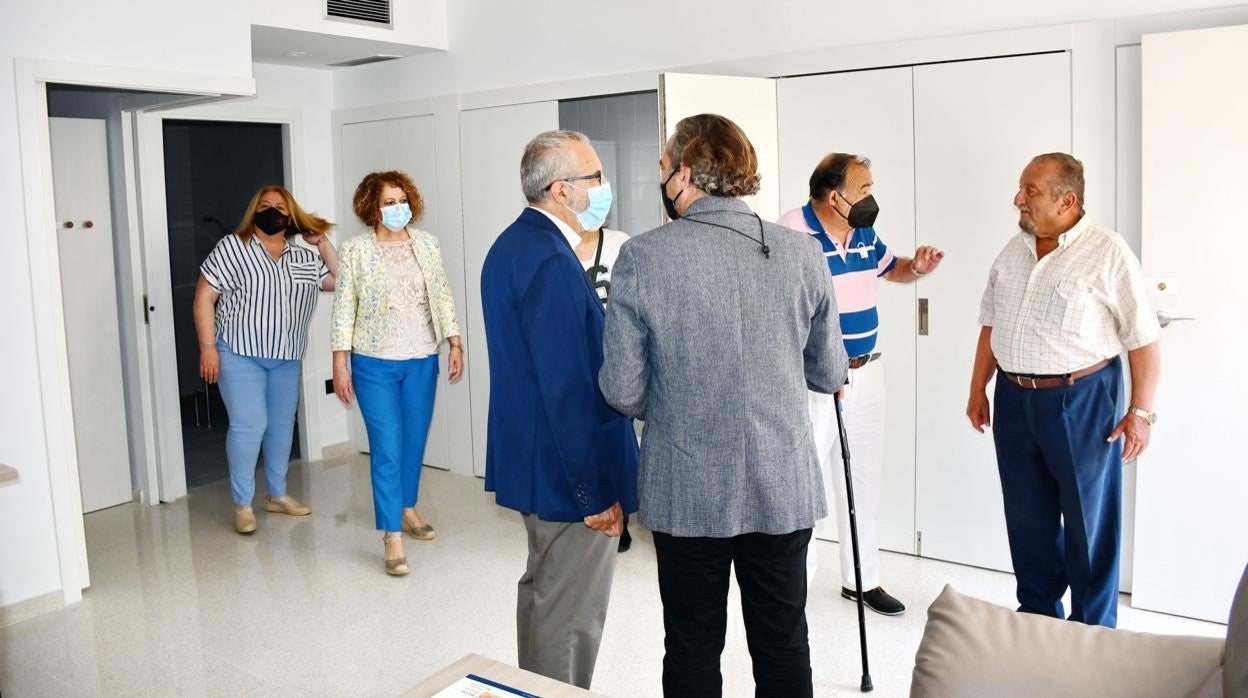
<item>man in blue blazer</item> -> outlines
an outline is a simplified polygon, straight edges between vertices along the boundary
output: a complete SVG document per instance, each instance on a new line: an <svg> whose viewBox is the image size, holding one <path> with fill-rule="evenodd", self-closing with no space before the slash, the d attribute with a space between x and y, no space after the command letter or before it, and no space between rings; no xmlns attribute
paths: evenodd
<svg viewBox="0 0 1248 698"><path fill-rule="evenodd" d="M491 379L486 462L486 490L495 492L497 504L522 514L528 537L528 566L518 585L517 626L520 668L588 689L596 660L614 571L616 543L626 516L637 510L636 478L639 450L631 421L607 405L596 384L602 362L603 306L573 251L581 231L600 228L611 205L610 185L603 180L601 162L583 133L556 131L539 134L527 145L521 164L522 187L530 206L495 241L483 264L481 286Z"/></svg>

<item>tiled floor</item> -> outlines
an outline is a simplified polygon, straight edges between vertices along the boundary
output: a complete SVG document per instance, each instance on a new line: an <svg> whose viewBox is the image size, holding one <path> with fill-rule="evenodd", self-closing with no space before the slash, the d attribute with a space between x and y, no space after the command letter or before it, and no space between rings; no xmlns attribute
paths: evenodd
<svg viewBox="0 0 1248 698"><path fill-rule="evenodd" d="M515 584L525 564L524 530L517 515L496 507L478 479L425 469L420 512L440 530L435 543L406 542L412 575L394 579L383 574L380 534L374 531L367 458L350 458L291 467L290 492L315 507L314 515L300 519L258 513L260 529L250 538L232 532L228 481L198 488L184 501L155 508L127 504L86 517L92 584L81 604L0 630L0 690L6 696L272 695L276 690L298 695L394 695L470 651L511 663L515 660L514 618ZM882 565L886 586L912 609L902 618L867 618L875 696L905 696L927 607L947 582L964 592L1005 605L1012 603L1013 579L1009 575L886 553ZM663 637L652 542L641 532L631 552L620 557L594 688L611 696L658 696ZM820 575L808 605L816 696L856 695L860 674L855 607L838 596L835 544L820 542ZM727 696L752 696L750 665L735 592L723 668ZM1224 636L1225 627L1122 608L1121 627L1158 632Z"/></svg>

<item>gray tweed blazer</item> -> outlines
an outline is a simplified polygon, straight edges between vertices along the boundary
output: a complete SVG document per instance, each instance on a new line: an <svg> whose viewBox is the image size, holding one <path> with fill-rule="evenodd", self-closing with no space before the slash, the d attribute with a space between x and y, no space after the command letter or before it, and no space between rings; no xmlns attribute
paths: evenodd
<svg viewBox="0 0 1248 698"><path fill-rule="evenodd" d="M622 413L645 420L638 485L642 525L675 536L728 537L754 532L777 535L812 527L827 511L808 413L807 389L830 394L845 383L848 368L830 272L819 243L809 236L765 221L761 223L740 199L707 196L692 203L685 217L626 241L613 269L599 384L607 401ZM744 235L705 223L731 227ZM764 238L770 257L762 252Z"/></svg>

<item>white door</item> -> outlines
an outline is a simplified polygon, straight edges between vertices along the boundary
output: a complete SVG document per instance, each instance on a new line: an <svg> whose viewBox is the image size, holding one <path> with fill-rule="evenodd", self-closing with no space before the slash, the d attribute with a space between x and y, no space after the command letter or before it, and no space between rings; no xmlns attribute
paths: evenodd
<svg viewBox="0 0 1248 698"><path fill-rule="evenodd" d="M84 514L132 500L132 483L124 399L110 191L109 187L106 121L98 119L49 118L59 258L79 479Z"/></svg>
<svg viewBox="0 0 1248 698"><path fill-rule="evenodd" d="M765 78L668 73L660 75L659 92L660 122L665 141L671 136L677 123L683 118L703 113L716 113L731 119L743 130L755 149L762 178L759 194L744 199L763 219L774 221L780 214L776 80Z"/></svg>
<svg viewBox="0 0 1248 698"><path fill-rule="evenodd" d="M481 302L480 277L485 257L498 235L517 218L526 205L519 179L519 167L525 146L538 133L559 128L558 103L551 101L471 110L460 113L461 172L466 273L467 319L467 361L471 362L470 383L474 474L485 476L486 429L489 404L489 364Z"/></svg>
<svg viewBox="0 0 1248 698"><path fill-rule="evenodd" d="M340 218L339 243L364 232L365 228L353 214L352 199L355 188L365 175L374 171L399 170L410 174L421 195L425 206L423 216L411 225L438 235L442 233L435 208L437 199L434 118L431 114L344 124L340 133L342 195L339 210L343 212ZM444 353L440 358L440 372L434 411L424 457L424 464L442 469L450 469L450 444L445 394L448 387L446 357ZM368 452L368 439L358 407L353 401L348 418L348 429L352 446L359 452Z"/></svg>
<svg viewBox="0 0 1248 698"><path fill-rule="evenodd" d="M1245 338L1244 311L1248 296L1237 266L1244 233L1241 204L1248 177L1248 79L1248 25L1143 37L1143 165L1142 257L1160 312L1196 320L1174 322L1162 332L1163 371L1155 406L1162 417L1153 430L1152 443L1138 463L1133 606L1225 623L1233 593L1248 557L1248 508L1244 503L1248 474L1236 431L1248 382L1243 366Z"/></svg>
<svg viewBox="0 0 1248 698"><path fill-rule="evenodd" d="M1060 53L914 67L914 123L917 241L941 247L947 254L940 270L917 284L920 302L927 301L926 333L918 336L916 523L924 556L1001 570L1012 570L1005 528L1001 491L991 435L974 432L964 415L977 336L979 304L990 266L1008 239L1018 231L1013 199L1021 171L1035 154L1069 150L1071 146L1070 73L1068 55Z"/></svg>
<svg viewBox="0 0 1248 698"><path fill-rule="evenodd" d="M779 123L780 208L783 212L803 205L809 198L809 176L822 157L831 152L849 152L870 158L875 194L882 207L876 228L882 240L897 254L909 256L915 248L912 71L909 67L779 80L776 92ZM877 349L882 353L886 376L885 440L880 504L877 520L880 547L914 554L916 293L923 284L903 285L880 281L878 303L881 324ZM835 466L823 475L829 503L829 517L816 524L815 536L828 540L837 540L835 504L830 478L844 476ZM853 95L871 108L844 107L846 95Z"/></svg>

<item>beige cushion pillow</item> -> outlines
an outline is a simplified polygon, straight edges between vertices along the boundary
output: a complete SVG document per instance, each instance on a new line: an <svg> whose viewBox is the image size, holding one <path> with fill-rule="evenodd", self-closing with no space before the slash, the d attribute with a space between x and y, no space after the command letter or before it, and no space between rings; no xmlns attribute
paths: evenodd
<svg viewBox="0 0 1248 698"><path fill-rule="evenodd" d="M1248 567L1246 567L1233 602L1229 620L1225 654L1224 677L1224 694L1229 697L1248 696Z"/></svg>
<svg viewBox="0 0 1248 698"><path fill-rule="evenodd" d="M928 610L928 622L917 654L911 689L911 697L987 697L1118 696L1135 698L1193 696L1210 697L1221 695L1221 666L1224 642L1220 639L1146 634L1091 626L1018 612L960 594L947 586Z"/></svg>

